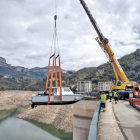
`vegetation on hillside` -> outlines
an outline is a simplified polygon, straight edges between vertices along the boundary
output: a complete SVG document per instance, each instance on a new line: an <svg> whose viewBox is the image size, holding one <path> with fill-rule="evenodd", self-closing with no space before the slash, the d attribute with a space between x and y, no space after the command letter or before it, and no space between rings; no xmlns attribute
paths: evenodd
<svg viewBox="0 0 140 140"><path fill-rule="evenodd" d="M96 84L99 82L104 81L111 81L116 80L114 74L113 69L110 63L108 62L104 64L97 67L84 68L78 71L71 74L63 74L62 77L63 82L63 86L70 86L74 92L75 88L76 90L76 86L78 81L82 81L89 80ZM130 81L138 81L136 82L140 83L140 49L139 49L135 51L135 52L125 56L118 60L124 71ZM45 87L45 79L41 80L34 84L26 88L31 89L32 89L36 87L39 88ZM55 82L54 80L54 84L55 86Z"/></svg>
<svg viewBox="0 0 140 140"><path fill-rule="evenodd" d="M6 78L2 75L0 75L0 90L22 90L26 88L26 87L35 83L36 83L37 80L33 78L25 77L8 77Z"/></svg>
<svg viewBox="0 0 140 140"><path fill-rule="evenodd" d="M69 86L74 91L76 91L76 86L78 81L86 81L90 80L96 86L99 81L111 81L116 80L114 74L113 69L110 63L108 62L104 64L97 67L84 68L76 72L62 73L62 85L66 87ZM46 78L41 79L37 80L33 78L27 77L13 77L5 78L2 76L0 76L0 90L9 89L16 89L35 90L44 90L45 88L46 82ZM140 49L139 49L134 52L130 54L125 56L118 60L124 71L126 75L130 81L135 81L139 83L140 83ZM53 85L55 88L55 76L54 74ZM59 80L59 76L58 74L58 78ZM5 69L1 70L2 71Z"/></svg>

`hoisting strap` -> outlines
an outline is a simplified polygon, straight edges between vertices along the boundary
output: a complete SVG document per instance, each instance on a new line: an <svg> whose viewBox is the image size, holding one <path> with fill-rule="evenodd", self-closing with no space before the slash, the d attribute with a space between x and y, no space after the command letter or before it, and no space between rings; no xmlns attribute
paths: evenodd
<svg viewBox="0 0 140 140"><path fill-rule="evenodd" d="M61 76L61 68L60 59L60 55L59 57L59 78L60 90L60 101L62 104L62 84L61 81L62 83Z"/></svg>
<svg viewBox="0 0 140 140"><path fill-rule="evenodd" d="M54 53L51 57L50 55L50 59L55 55Z"/></svg>
<svg viewBox="0 0 140 140"><path fill-rule="evenodd" d="M49 61L48 68L46 81L45 93L47 93L48 84L49 76L50 64L50 58Z"/></svg>
<svg viewBox="0 0 140 140"><path fill-rule="evenodd" d="M54 66L55 56L53 59L53 64L51 74L50 86L49 90L48 103L49 104L50 103L50 99L52 88L53 75L54 70Z"/></svg>
<svg viewBox="0 0 140 140"><path fill-rule="evenodd" d="M55 59L57 59L59 56L59 54L58 54Z"/></svg>
<svg viewBox="0 0 140 140"><path fill-rule="evenodd" d="M48 67L47 75L46 80L46 81L45 93L47 93L48 84L49 82L48 83L49 79L50 66L50 61L52 57L56 55L54 54L51 56L50 57Z"/></svg>
<svg viewBox="0 0 140 140"><path fill-rule="evenodd" d="M55 59L55 75L56 83L56 87L58 87L58 83L57 76L57 68L56 61L56 57Z"/></svg>

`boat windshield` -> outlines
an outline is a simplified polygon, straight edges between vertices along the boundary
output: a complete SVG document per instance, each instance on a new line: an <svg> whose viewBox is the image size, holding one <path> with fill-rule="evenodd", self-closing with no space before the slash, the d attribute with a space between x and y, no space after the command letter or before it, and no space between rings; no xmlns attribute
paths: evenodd
<svg viewBox="0 0 140 140"><path fill-rule="evenodd" d="M64 91L66 92L70 92L72 91L68 88L64 88Z"/></svg>

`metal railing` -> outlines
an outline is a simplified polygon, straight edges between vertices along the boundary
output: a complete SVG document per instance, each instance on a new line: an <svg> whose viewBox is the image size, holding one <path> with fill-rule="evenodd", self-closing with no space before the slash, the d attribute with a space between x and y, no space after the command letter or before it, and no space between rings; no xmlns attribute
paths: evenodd
<svg viewBox="0 0 140 140"><path fill-rule="evenodd" d="M98 122L100 111L100 102L101 104L100 100L99 100L96 108L94 112L94 114L91 122L90 127L89 133L88 140L97 140L97 132L98 126Z"/></svg>

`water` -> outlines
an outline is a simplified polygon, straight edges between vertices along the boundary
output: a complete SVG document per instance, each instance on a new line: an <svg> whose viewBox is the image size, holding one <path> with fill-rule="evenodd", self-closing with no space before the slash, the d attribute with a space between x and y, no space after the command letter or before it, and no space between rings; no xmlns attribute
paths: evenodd
<svg viewBox="0 0 140 140"><path fill-rule="evenodd" d="M53 127L50 125L48 125L34 121L30 120L27 121L27 120L18 119L16 116L16 114L20 113L16 110L9 110L7 111L0 111L0 140L72 140L72 133L65 133L61 130L57 130Z"/></svg>

